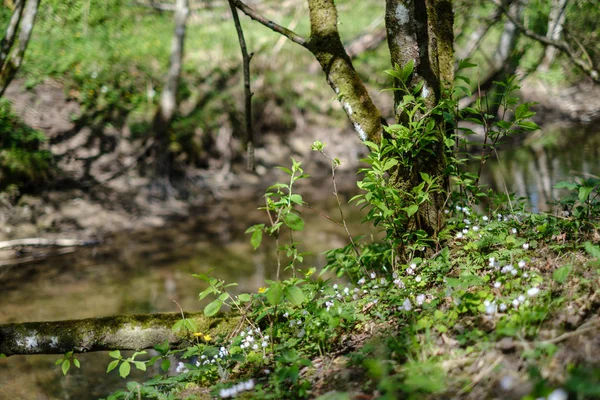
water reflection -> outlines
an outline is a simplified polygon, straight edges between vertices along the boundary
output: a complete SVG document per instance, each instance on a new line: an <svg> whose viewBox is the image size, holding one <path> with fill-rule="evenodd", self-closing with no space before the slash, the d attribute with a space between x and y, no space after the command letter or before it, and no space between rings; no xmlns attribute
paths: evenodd
<svg viewBox="0 0 600 400"><path fill-rule="evenodd" d="M48 320L95 317L117 314L177 311L174 299L187 310L198 310L203 306L196 298L203 286L189 274L214 268L214 275L229 282L239 282L236 291L254 291L268 278L275 278L275 241L266 238L259 250L253 251L244 232L249 225L266 222L264 211L255 210L262 203L258 191L246 195L233 194L228 198L196 210L191 218L171 224L163 229L117 235L104 245L34 264L17 266L0 270L0 322ZM558 197L555 183L583 175L600 175L600 137L598 129L580 127L556 128L547 127L544 132L534 133L520 147L506 148L499 153L499 162L492 159L484 170L483 182L498 191L504 191L504 183L510 191L530 200L534 211L548 209L548 202ZM0 398L47 399L94 399L125 385L114 373L106 376L105 369L110 359L104 352L81 355L82 369L73 371L65 379L53 363L57 356L14 357L0 361ZM294 237L315 255L306 259L306 265L324 265L323 251L348 244L342 228L308 210L304 210L307 230ZM311 182L301 190L316 208L337 219L336 204L329 181ZM356 207L346 206L345 213L353 236L369 233L360 223L362 215ZM347 199L352 195L353 175L337 181L345 183Z"/></svg>
<svg viewBox="0 0 600 400"><path fill-rule="evenodd" d="M554 187L559 181L573 181L578 177L600 176L600 165L598 161L600 154L600 130L597 124L586 126L564 127L550 127L532 134L520 146L508 146L499 152L499 161L493 157L484 170L482 180L497 192L504 192L505 183L509 193L515 193L517 197L527 198L533 212L544 211L550 211L552 207L551 203L557 200L564 193Z"/></svg>

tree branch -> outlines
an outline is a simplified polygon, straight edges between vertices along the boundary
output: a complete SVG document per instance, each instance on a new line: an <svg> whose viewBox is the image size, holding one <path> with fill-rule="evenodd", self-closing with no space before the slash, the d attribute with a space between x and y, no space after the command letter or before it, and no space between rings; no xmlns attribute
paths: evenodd
<svg viewBox="0 0 600 400"><path fill-rule="evenodd" d="M5 241L0 241L0 250L4 249L8 249L16 247L28 246L39 247L48 247L52 246L61 247L84 246L99 244L101 242L98 240L89 240L67 239L56 239L34 238L25 238L23 239L17 239Z"/></svg>
<svg viewBox="0 0 600 400"><path fill-rule="evenodd" d="M600 84L600 74L596 68L592 65L588 65L575 55L573 51L567 43L563 41L553 40L545 36L540 35L527 28L516 19L503 5L500 0L493 0L494 4L499 7L511 22L527 37L549 46L553 46L570 58L573 63L583 72L591 78L595 83Z"/></svg>
<svg viewBox="0 0 600 400"><path fill-rule="evenodd" d="M233 0L229 0L229 2L238 38L242 55L243 67L245 103L245 118L247 145L247 169L253 172L255 168L254 145L254 135L252 123L252 94L250 83L250 62L253 54L248 54L243 31L239 18L236 7Z"/></svg>
<svg viewBox="0 0 600 400"><path fill-rule="evenodd" d="M32 322L4 324L0 325L0 353L6 356L40 354L62 354L72 350L77 353L94 351L121 350L139 350L150 348L167 340L173 347L187 342L186 335L176 334L172 331L172 326L182 318L181 313L160 313L158 314L111 316L107 317L46 322ZM218 318L213 317L209 318L202 313L186 313L185 318L193 320L201 333L210 335L214 337L220 333L228 334L238 321L239 317L233 314Z"/></svg>
<svg viewBox="0 0 600 400"><path fill-rule="evenodd" d="M261 15L256 12L256 11L239 0L231 0L232 3L245 14L252 19L260 23L266 27L286 37L292 41L304 47L307 47L307 40L300 35L272 21L265 18Z"/></svg>

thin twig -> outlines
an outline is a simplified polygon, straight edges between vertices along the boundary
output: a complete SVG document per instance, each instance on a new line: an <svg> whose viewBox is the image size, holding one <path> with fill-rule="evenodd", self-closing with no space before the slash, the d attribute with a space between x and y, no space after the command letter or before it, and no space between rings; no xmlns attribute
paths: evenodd
<svg viewBox="0 0 600 400"><path fill-rule="evenodd" d="M237 8L252 19L258 22L272 30L286 37L292 41L304 47L308 47L307 39L298 34L293 31L282 26L272 21L267 19L258 13L253 9L241 1L239 0L230 0L235 6Z"/></svg>
<svg viewBox="0 0 600 400"><path fill-rule="evenodd" d="M245 113L247 148L247 169L251 171L255 171L254 140L254 134L252 124L252 101L251 101L253 94L250 85L250 63L253 53L248 53L243 31L239 18L234 0L229 0L229 2L239 42L242 55L243 63L244 89L245 99Z"/></svg>

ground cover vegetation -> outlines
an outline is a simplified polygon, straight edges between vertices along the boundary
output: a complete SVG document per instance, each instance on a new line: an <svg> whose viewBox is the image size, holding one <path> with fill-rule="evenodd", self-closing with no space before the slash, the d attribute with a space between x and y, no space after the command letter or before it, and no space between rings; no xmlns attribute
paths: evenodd
<svg viewBox="0 0 600 400"><path fill-rule="evenodd" d="M541 399L594 398L600 396L599 365L593 349L597 349L597 341L600 270L600 252L598 232L600 220L600 180L593 178L557 184L567 192L556 204L557 213L531 214L524 201L506 193L491 193L478 183L486 161L502 141L523 129L535 129L529 104L520 104L513 93L517 88L511 78L498 98L478 101L468 110L458 110L452 97L410 125L411 133L392 126L390 139L368 144L371 150L358 185L362 192L351 201L368 210L365 221L382 229L382 240L355 237L348 231L348 246L327 252L327 265L321 270L303 264L302 244L294 240L294 232L311 228L302 221L307 206L293 184L307 178L300 161L292 160L291 168L282 168L290 180L270 186L265 195L267 223L251 226L247 232L255 249L265 240L276 240L279 263L277 278L254 293L231 293L235 285L211 276L210 271L193 275L207 286L198 296L214 298L204 309L205 316L215 316L224 306L241 318L235 329L213 336L208 332L199 332L193 319L183 318L172 328L193 341L187 349L170 349L167 343L156 347L153 358L143 363L114 352L107 373L119 366L119 374L126 379L133 364L142 369L158 363L165 374L144 382L128 382L127 389L113 394L108 398L200 398L205 397L350 399L362 396L381 398L498 398ZM397 231L434 190L441 190L426 176L421 185L405 195L388 183L387 173L429 141L428 120L435 114L455 122L447 144L453 186L445 204L448 225L435 238L419 231ZM456 123L464 114L486 126L486 141L480 147L481 155L474 157L463 151L471 132ZM325 144L317 140L312 147L331 163L333 194L337 197L334 174L341 161L327 154ZM419 110L425 100L408 96L402 105L409 113ZM506 118L494 119L486 111L492 102L500 102ZM347 230L341 207L339 216L326 217ZM459 83L454 88L454 98L469 88ZM171 362L177 362L176 375L167 374ZM405 251L407 261L400 261L394 252ZM461 62L462 69L474 66L468 62ZM458 82L469 80L459 72Z"/></svg>
<svg viewBox="0 0 600 400"><path fill-rule="evenodd" d="M408 36L403 12L388 13L386 22L395 33L390 41L394 100L394 124L381 124L380 114L365 112L368 95L346 53L331 58L327 50L343 51L335 18L310 1L311 33L309 42L294 37L316 57L359 136L370 150L358 185L362 192L352 201L367 210L366 221L381 229L381 240L356 237L348 229L343 216L326 216L348 233L348 246L327 252L328 262L321 272L305 264L303 246L294 239L295 232L307 229L302 218L305 202L294 186L298 180L307 179L300 161L292 160L292 168L281 168L290 178L269 188L265 196L266 222L247 229L255 249L267 238L277 241L278 277L254 293L233 293L234 283L227 283L204 272L193 275L208 287L199 294L200 299L211 298L203 313L211 318L227 307L241 322L228 332L199 331L197 321L183 314L172 330L192 343L185 349L170 348L168 341L155 347L151 359L144 350L128 356L115 349L107 371L127 379L132 369L160 368L164 373L145 382L128 382L127 389L113 394L108 398L192 398L205 396L277 398L349 398L371 394L379 398L434 398L461 397L484 398L500 390L503 398L585 398L599 395L597 350L599 262L600 181L594 178L559 184L570 193L557 203L557 214L530 214L525 203L507 193L492 193L480 184L481 173L489 157L498 157L497 146L517 132L540 129L531 119L534 115L528 103L520 103L514 93L518 88L517 80L503 69L502 80L489 79L492 89L487 96L472 92L472 62L462 60L453 86L452 27L445 18L429 25L439 40L434 45L415 40L418 50L435 52L439 64L430 64L407 52L392 38ZM89 2L75 19L82 31L64 39L70 43L94 27L132 42L112 54L83 64L66 50L58 74L71 75L69 92L84 106L87 123L106 123L114 117L154 109L155 83L136 66L109 68L141 45L140 55L153 52L139 37L136 25L103 28L109 20L99 18L102 8L89 9ZM317 141L312 146L330 165L336 198L335 173L341 162L328 153L324 143ZM169 149L184 154L191 147L183 145L176 119ZM64 374L81 364L72 351L57 360ZM469 140L474 131L461 124L464 120L480 126L485 140L478 145ZM36 153L43 139L24 130L9 149L26 146L21 136L32 135ZM133 132L147 135L147 114ZM80 41L84 52L98 55L90 41ZM159 13L148 16L157 27L166 22ZM69 7L68 3L48 2L53 10ZM106 6L130 12L118 2L106 2ZM452 10L443 7L429 11L438 16ZM474 98L467 108L459 108L459 100ZM178 362L176 374L168 374L171 363ZM320 2L323 7L336 11L332 2ZM33 168L45 169L47 165L37 161ZM355 90L365 94L357 100ZM55 23L45 29L58 29Z"/></svg>

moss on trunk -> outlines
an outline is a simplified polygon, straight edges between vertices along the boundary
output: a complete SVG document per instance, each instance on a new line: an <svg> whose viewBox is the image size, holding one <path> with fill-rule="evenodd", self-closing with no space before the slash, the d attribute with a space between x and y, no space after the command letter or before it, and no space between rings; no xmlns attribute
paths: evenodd
<svg viewBox="0 0 600 400"><path fill-rule="evenodd" d="M160 313L160 314L112 316L100 318L44 322L13 323L0 325L0 353L7 356L16 355L41 354L61 354L73 350L77 352L101 351L118 349L123 350L138 350L150 348L167 340L172 346L183 345L189 341L189 333L175 334L171 329L174 324L182 318L180 313ZM215 337L222 334L227 335L239 321L237 314L229 314L218 317L206 318L203 313L186 313L186 318L193 319L197 326L199 332Z"/></svg>

